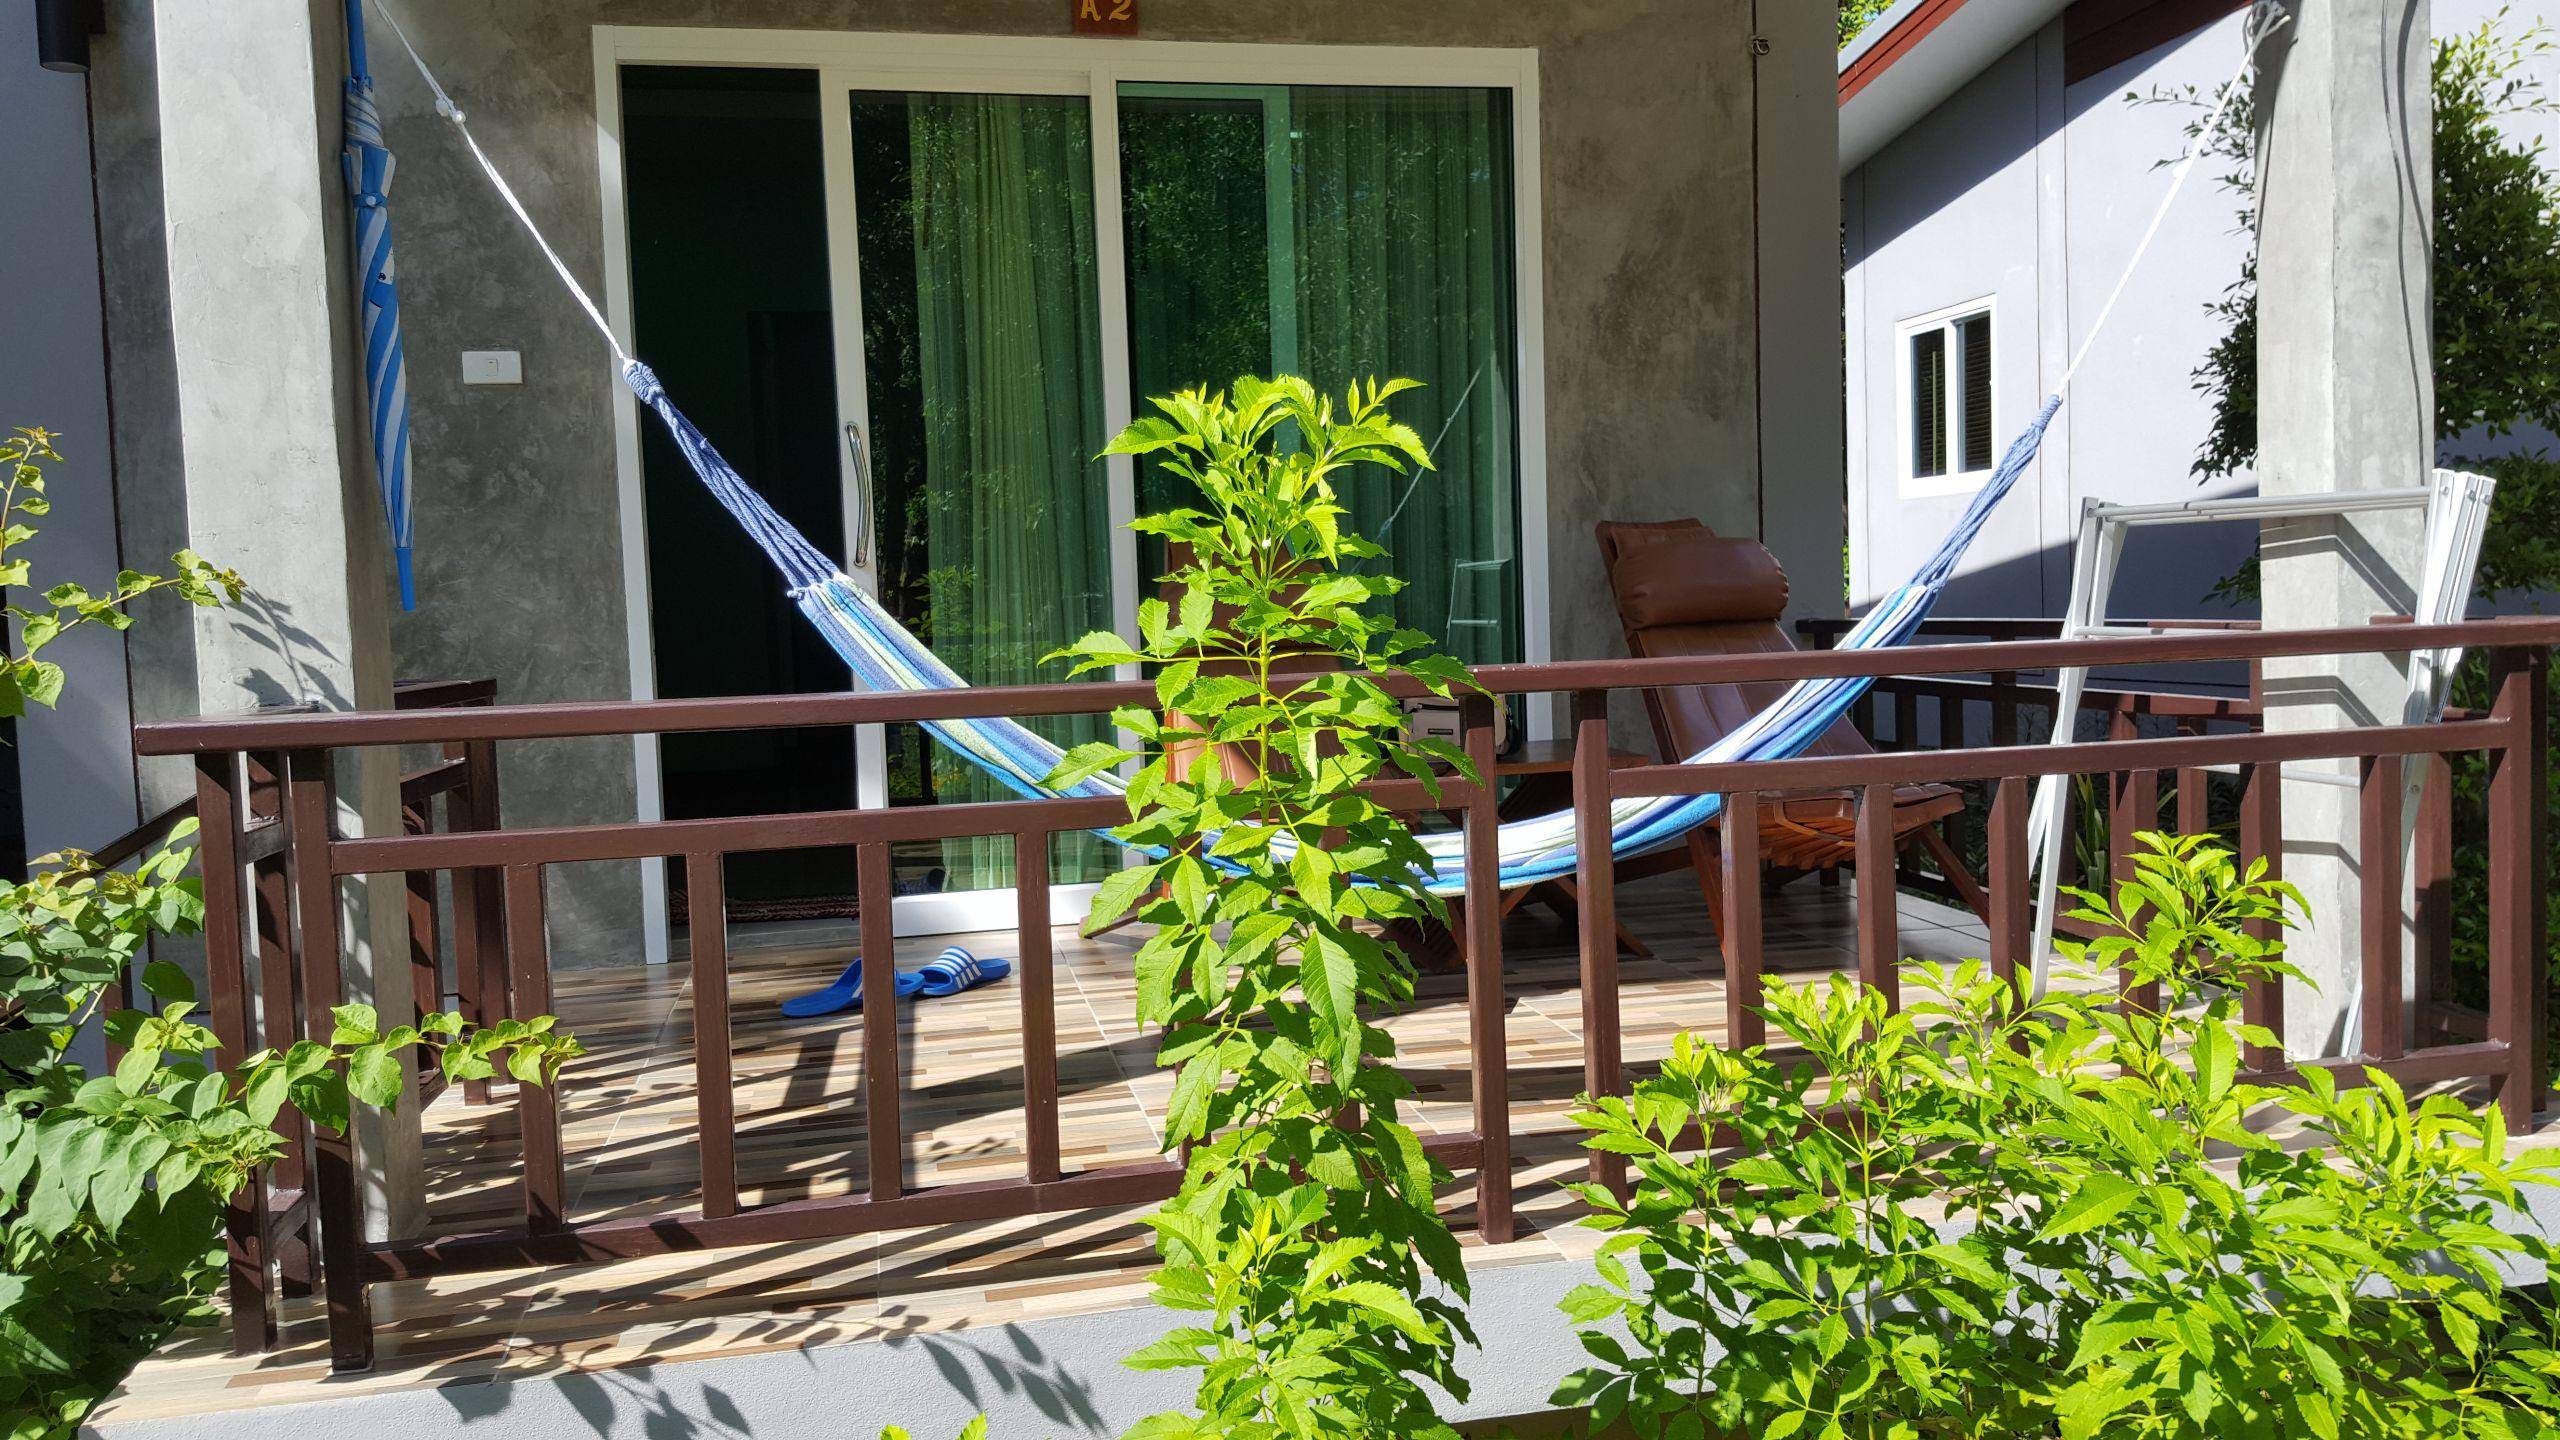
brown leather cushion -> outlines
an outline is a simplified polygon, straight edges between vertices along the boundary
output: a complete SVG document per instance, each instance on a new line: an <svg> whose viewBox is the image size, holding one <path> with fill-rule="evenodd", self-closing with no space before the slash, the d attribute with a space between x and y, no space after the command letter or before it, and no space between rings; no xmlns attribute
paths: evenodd
<svg viewBox="0 0 2560 1440"><path fill-rule="evenodd" d="M1755 540L1716 536L1702 528L1642 532L1623 545L1609 576L1622 619L1629 628L1647 630L1660 626L1736 622L1775 622L1784 612L1788 596L1787 578L1772 554Z"/></svg>

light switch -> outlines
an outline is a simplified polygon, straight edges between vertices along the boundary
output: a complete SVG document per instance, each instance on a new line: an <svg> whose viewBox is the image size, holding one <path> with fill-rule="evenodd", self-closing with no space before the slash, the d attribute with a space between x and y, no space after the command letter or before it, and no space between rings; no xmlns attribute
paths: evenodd
<svg viewBox="0 0 2560 1440"><path fill-rule="evenodd" d="M464 385L517 385L523 382L521 357L519 351L505 350L501 351L467 351L462 354Z"/></svg>

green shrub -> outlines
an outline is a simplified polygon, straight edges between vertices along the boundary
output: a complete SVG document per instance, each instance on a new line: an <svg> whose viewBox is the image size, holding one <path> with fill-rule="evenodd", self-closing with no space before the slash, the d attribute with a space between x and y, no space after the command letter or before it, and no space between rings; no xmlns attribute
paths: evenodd
<svg viewBox="0 0 2560 1440"><path fill-rule="evenodd" d="M1189 1151L1182 1191L1157 1214L1159 1303L1205 1318L1131 1357L1135 1367L1200 1369L1195 1412L1156 1415L1133 1436L1445 1436L1423 1381L1464 1398L1454 1348L1472 1336L1460 1305L1469 1291L1455 1241L1434 1208L1434 1184L1446 1177L1399 1115L1412 1087L1393 1067L1394 1043L1360 1011L1411 997L1411 962L1373 927L1443 913L1419 881L1429 862L1406 825L1362 790L1399 771L1436 789L1441 772L1474 778L1462 751L1406 736L1400 705L1378 683L1393 674L1420 676L1437 694L1473 684L1463 667L1369 607L1402 582L1344 571L1380 548L1342 530L1333 479L1351 464L1428 467L1424 445L1383 408L1410 381L1356 387L1337 405L1304 381L1286 377L1168 398L1114 441L1110 453L1140 455L1197 487L1204 505L1138 521L1173 547L1179 604L1144 603L1137 644L1098 632L1068 649L1078 674L1137 663L1153 667L1159 708L1126 707L1113 720L1144 746L1079 745L1048 782L1059 786L1136 760L1120 841L1154 859L1114 873L1093 902L1092 928L1132 913L1155 928L1135 956L1139 1022L1164 1031L1160 1062L1177 1068L1163 1142ZM1250 775L1230 777L1211 746L1245 759Z"/></svg>
<svg viewBox="0 0 2560 1440"><path fill-rule="evenodd" d="M468 1031L458 1015L436 1014L383 1034L370 1006L340 1006L330 1043L306 1041L217 1063L215 1034L196 1020L196 994L185 971L165 961L145 965L141 980L157 1011L102 1011L111 987L157 938L197 934L205 914L200 882L190 877L192 820L128 872L102 868L78 852L38 858L33 878L0 888L0 1281L0 1424L12 1440L67 1434L171 1325L208 1316L224 1255L218 1239L220 1209L285 1143L273 1126L287 1105L332 1130L348 1126L350 1103L396 1104L412 1048L429 1048L453 1077L488 1077L501 1061L521 1081L546 1084L581 1047L545 1017ZM239 597L238 576L181 551L169 579L126 571L103 596L72 583L51 587L38 607L11 606L20 641L0 681L0 716L56 702L66 678L41 650L83 623L126 628L132 602L165 589L208 607ZM22 428L0 448L0 584L31 589L25 549L45 508L43 463L60 459L47 432ZM110 1074L93 1076L67 1057L74 1040L92 1020L125 1052Z"/></svg>
<svg viewBox="0 0 2560 1440"><path fill-rule="evenodd" d="M1983 1437L2512 1436L2560 1423L2560 1375L2549 1319L2504 1289L2499 1260L2549 1261L2548 1242L2498 1225L2560 1155L2507 1150L2503 1117L2437 1094L2415 1104L2380 1070L2352 1089L2317 1068L2291 1088L2254 1083L2238 1071L2243 1047L2275 1040L2236 1014L2247 983L2290 974L2275 938L2300 905L2295 893L2205 839L2143 835L2137 874L2109 898L2075 892L2104 937L2077 950L2084 983L2123 968L2164 988L2162 1012L2120 1005L2092 983L2039 996L1976 965L1909 967L1918 1002L1899 1015L1846 976L1770 991L1770 1022L1809 1062L1783 1068L1766 1048L1724 1051L1682 1037L1659 1077L1580 1111L1591 1147L1632 1156L1637 1180L1629 1202L1590 1186L1603 1283L1578 1289L1566 1305L1595 1361L1557 1394L1648 1436Z"/></svg>

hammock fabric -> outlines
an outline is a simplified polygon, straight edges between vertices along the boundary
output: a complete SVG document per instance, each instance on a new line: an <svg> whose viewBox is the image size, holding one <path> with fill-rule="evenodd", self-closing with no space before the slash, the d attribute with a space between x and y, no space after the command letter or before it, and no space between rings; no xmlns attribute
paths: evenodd
<svg viewBox="0 0 2560 1440"><path fill-rule="evenodd" d="M764 501L672 402L649 367L633 359L621 368L625 382L659 417L701 481L777 566L799 608L870 690L911 692L965 688L966 683ZM2062 397L2054 395L2019 436L1935 553L1909 580L1885 597L1841 640L1838 649L1879 649L1901 645L1915 633L1966 551L2035 454ZM1799 680L1762 712L1686 761L1701 764L1800 756L1862 697L1873 682L1866 677ZM1125 792L1117 777L1100 774L1060 791L1041 783L1062 758L1060 747L1014 720L988 719L923 722L934 737L1025 798L1110 797ZM1504 823L1499 829L1499 884L1509 889L1570 875L1576 867L1575 817L1567 811ZM1611 808L1611 851L1619 856L1660 848L1718 817L1721 795L1618 801ZM1435 894L1463 891L1464 835L1446 832L1419 837L1434 867L1424 881ZM1273 849L1286 859L1286 838Z"/></svg>

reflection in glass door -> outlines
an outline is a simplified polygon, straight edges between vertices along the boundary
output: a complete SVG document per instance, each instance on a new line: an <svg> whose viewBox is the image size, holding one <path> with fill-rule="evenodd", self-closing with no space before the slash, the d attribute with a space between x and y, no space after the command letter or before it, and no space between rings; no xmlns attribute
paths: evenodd
<svg viewBox="0 0 2560 1440"><path fill-rule="evenodd" d="M1119 93L1132 369L1140 397L1193 385L1222 386L1241 373L1300 373L1337 394L1356 379L1405 377L1425 382L1393 407L1430 444L1437 471L1407 477L1366 466L1343 484L1355 527L1389 549L1382 566L1408 582L1392 603L1398 617L1476 665L1523 659L1510 93L1501 89L1126 84ZM1141 510L1182 502L1173 481L1152 470L1140 476Z"/></svg>
<svg viewBox="0 0 2560 1440"><path fill-rule="evenodd" d="M1018 684L1058 678L1042 657L1090 630L1113 626L1104 418L1090 106L1086 97L859 92L850 104L865 392L870 423L872 574L883 603L972 685ZM1010 793L909 725L885 736L885 799L894 806L1006 799ZM899 890L911 895L1011 888L1015 869L1010 839L983 838L900 846L894 862ZM1058 836L1051 871L1058 884L1098 881L1115 860L1092 836ZM1032 722L1063 746L1107 734L1099 718Z"/></svg>

